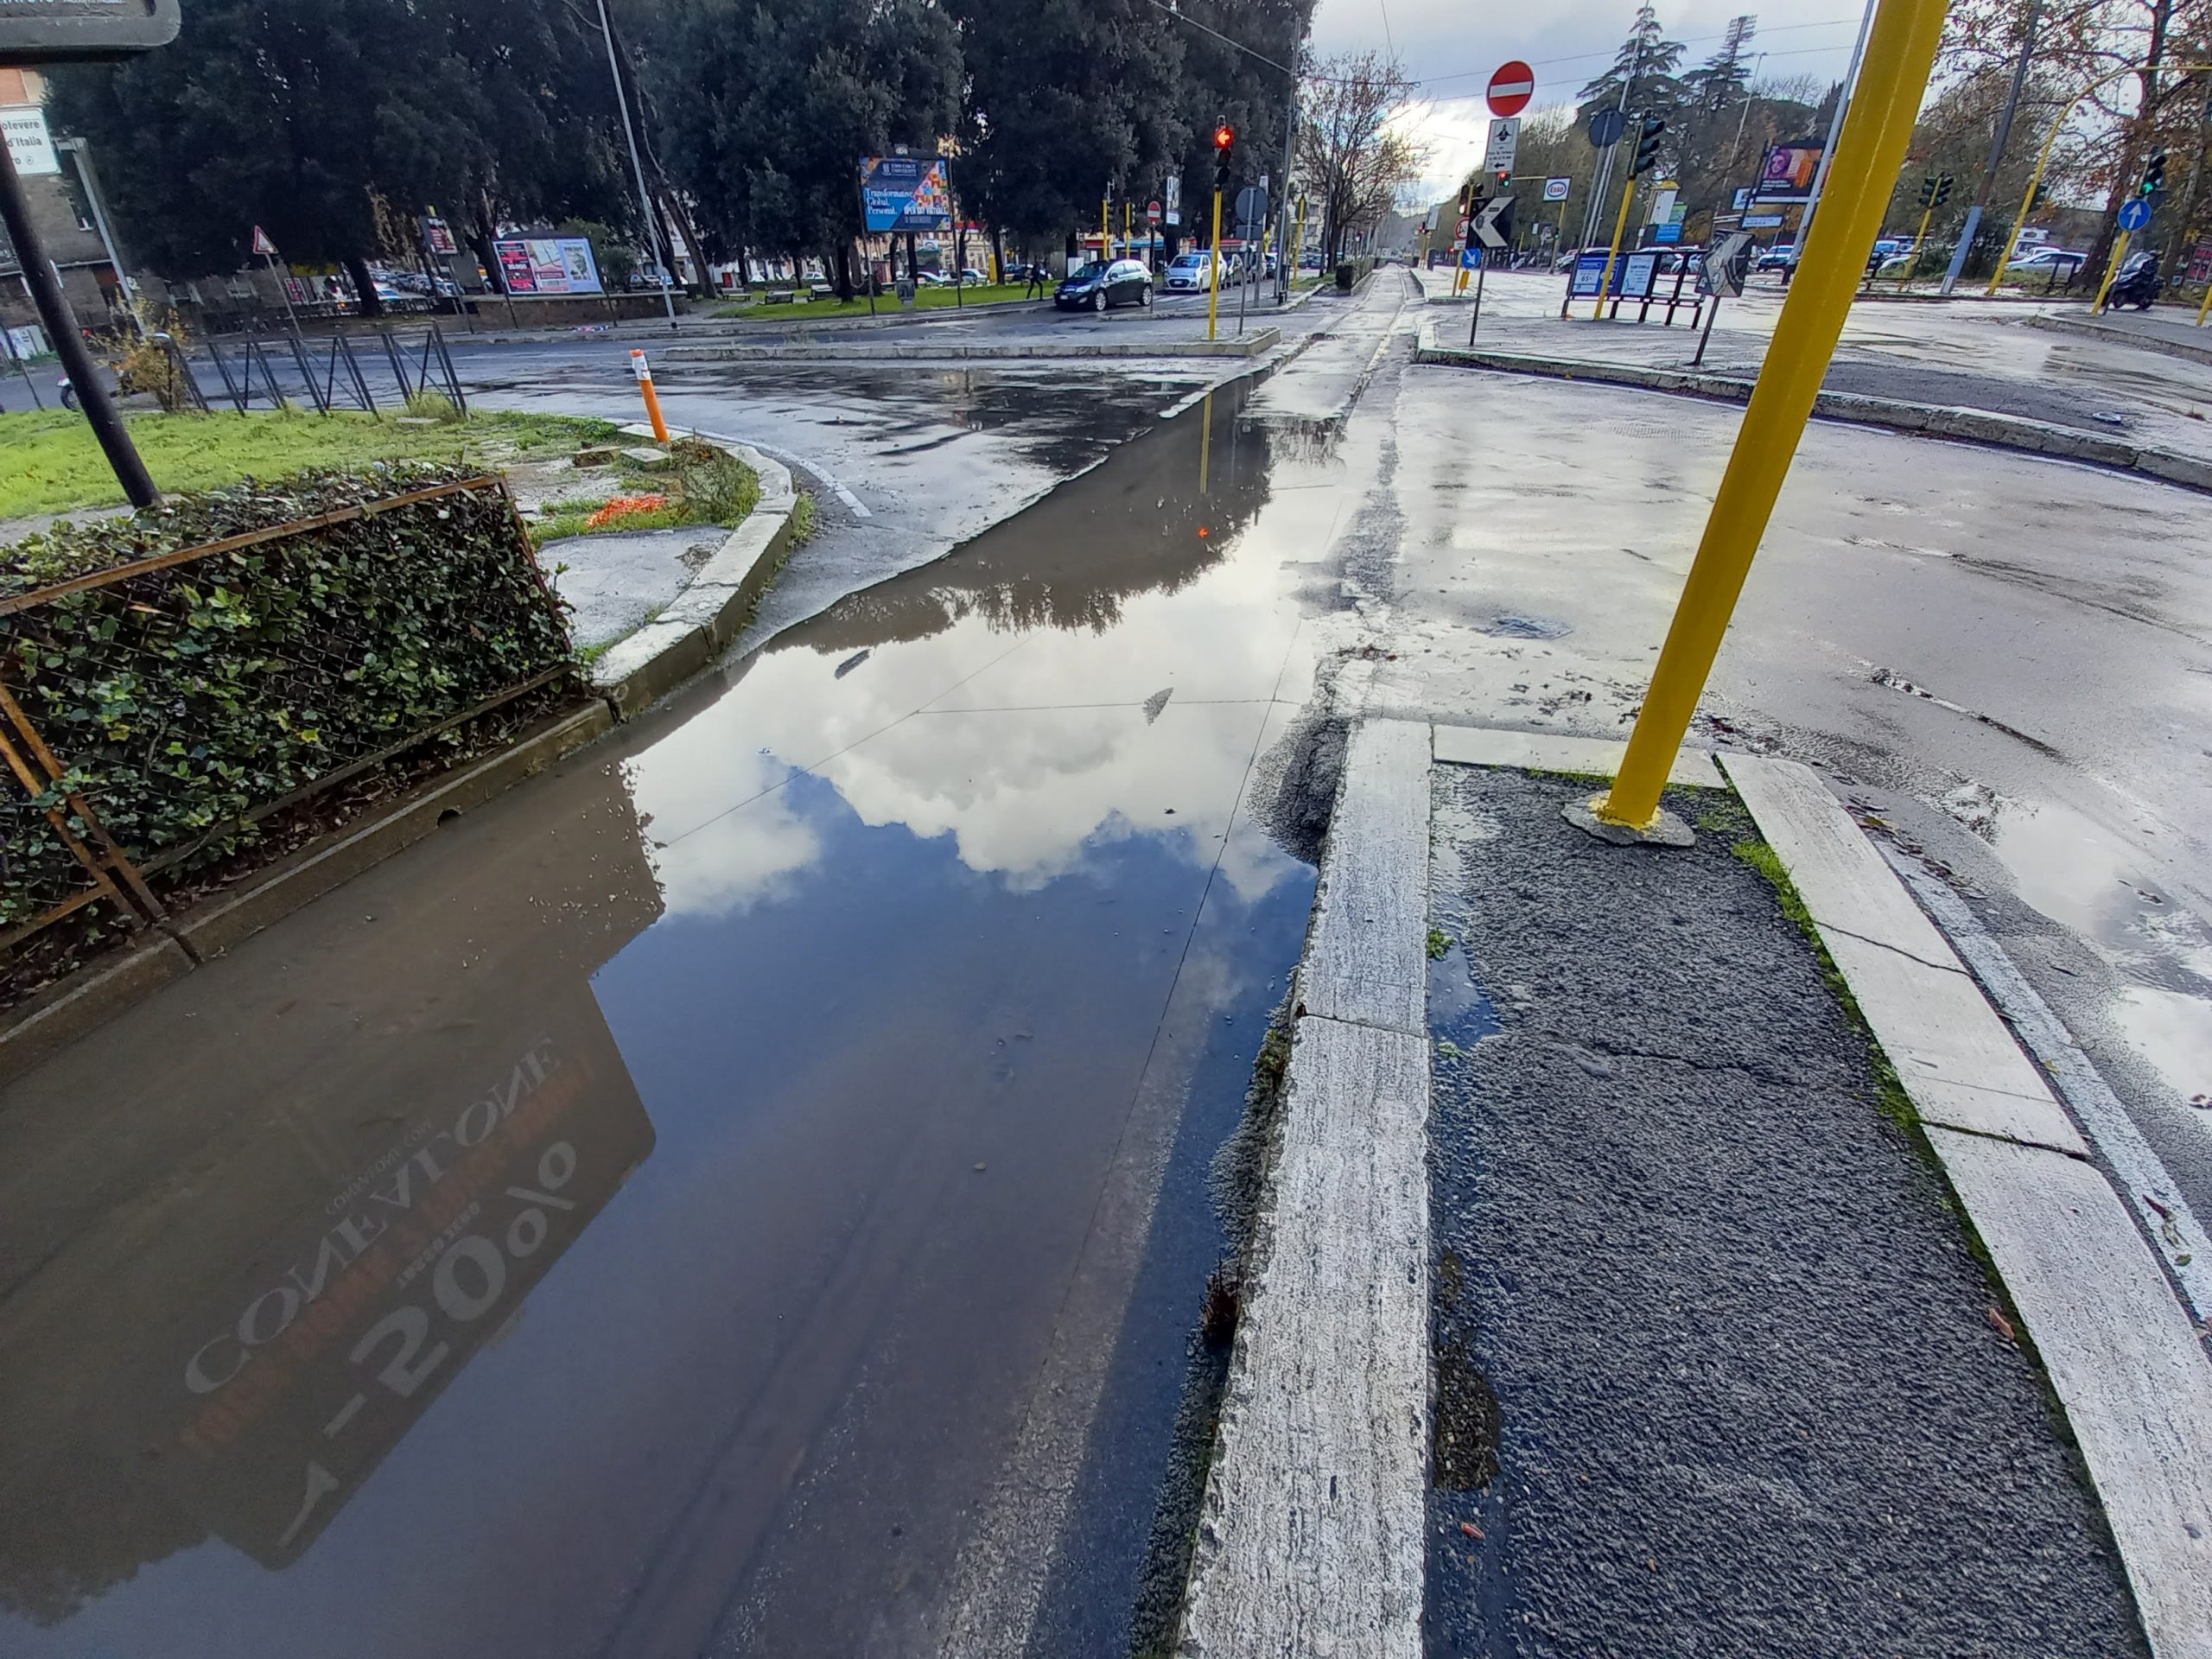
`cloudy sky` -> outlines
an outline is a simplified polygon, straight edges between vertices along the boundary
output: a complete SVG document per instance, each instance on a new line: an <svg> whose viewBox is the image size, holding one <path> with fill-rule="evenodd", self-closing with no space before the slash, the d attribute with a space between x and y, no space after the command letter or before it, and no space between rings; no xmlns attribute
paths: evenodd
<svg viewBox="0 0 2212 1659"><path fill-rule="evenodd" d="M1419 81L1426 103L1413 119L1419 135L1431 148L1426 173L1440 194L1480 157L1484 114L1480 96L1492 70L1509 58L1522 57L1535 65L1538 85L1534 107L1571 102L1580 87L1607 64L1635 16L1632 0L1538 0L1526 9L1466 3L1466 0L1320 0L1313 32L1313 48L1323 55L1370 48L1394 52ZM1769 54L1757 70L1761 79L1814 73L1832 80L1842 76L1863 10L1858 0L1656 0L1658 17L1669 37L1686 43L1685 64L1695 64L1714 50L1730 16L1746 10L1756 15L1759 26L1749 50Z"/></svg>

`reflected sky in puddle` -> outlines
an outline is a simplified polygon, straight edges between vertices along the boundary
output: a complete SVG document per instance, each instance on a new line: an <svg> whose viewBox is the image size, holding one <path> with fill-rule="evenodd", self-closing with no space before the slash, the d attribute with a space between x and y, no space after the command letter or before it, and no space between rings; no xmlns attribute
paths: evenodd
<svg viewBox="0 0 2212 1659"><path fill-rule="evenodd" d="M1173 1366L1199 1284L1136 1268L1167 1237L1202 1280L1210 1215L1152 1210L1177 1134L1191 1078L1243 1078L1299 945L1313 876L1253 823L1244 796L1255 759L1281 740L1311 677L1296 588L1340 509L1325 467L1273 497L1267 453L1224 403L1152 435L951 560L848 601L626 737L456 823L139 1007L0 1097L0 1650L27 1655L546 1655L928 1650L964 1573L970 1528L1007 1467L1062 1321L1117 1331L1143 1281L1160 1356L1116 1358L1132 1375ZM1143 1529L1148 1465L1113 1497ZM1102 1389L1112 1343L1063 1388ZM1033 1448L1052 1461L1081 1459L1081 1440Z"/></svg>
<svg viewBox="0 0 2212 1659"><path fill-rule="evenodd" d="M2129 982L2116 997L2108 1010L2128 1039L2183 1098L2212 1092L2212 932L2186 904L2142 870L2143 861L2127 844L2082 813L2056 801L2031 804L2005 800L1990 820L1989 835L1997 854L2015 876L2022 899L2094 944Z"/></svg>

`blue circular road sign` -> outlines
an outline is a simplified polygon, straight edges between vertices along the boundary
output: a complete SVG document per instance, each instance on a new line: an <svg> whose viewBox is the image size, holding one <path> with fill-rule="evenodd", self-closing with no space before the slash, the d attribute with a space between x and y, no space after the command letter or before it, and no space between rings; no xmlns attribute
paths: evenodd
<svg viewBox="0 0 2212 1659"><path fill-rule="evenodd" d="M1589 124L1590 140L1594 147L1601 149L1610 146L1618 140L1625 130L1626 120L1624 113L1617 108L1598 110L1592 117Z"/></svg>
<svg viewBox="0 0 2212 1659"><path fill-rule="evenodd" d="M2140 229L2149 222L2152 215L2152 205L2148 200L2139 196L2125 202L2118 213L2118 223L2120 228L2132 232Z"/></svg>

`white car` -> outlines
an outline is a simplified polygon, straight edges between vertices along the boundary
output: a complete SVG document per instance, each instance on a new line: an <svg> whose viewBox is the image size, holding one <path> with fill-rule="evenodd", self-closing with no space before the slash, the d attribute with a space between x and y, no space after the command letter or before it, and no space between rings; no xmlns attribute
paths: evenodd
<svg viewBox="0 0 2212 1659"><path fill-rule="evenodd" d="M1219 280L1218 263L1205 251L1179 254L1168 265L1163 284L1164 290L1170 293L1204 292Z"/></svg>
<svg viewBox="0 0 2212 1659"><path fill-rule="evenodd" d="M2070 278L2086 261L2087 253L2049 246L2041 246L2028 250L2016 257L2006 267L2007 275L2045 274L2058 281Z"/></svg>

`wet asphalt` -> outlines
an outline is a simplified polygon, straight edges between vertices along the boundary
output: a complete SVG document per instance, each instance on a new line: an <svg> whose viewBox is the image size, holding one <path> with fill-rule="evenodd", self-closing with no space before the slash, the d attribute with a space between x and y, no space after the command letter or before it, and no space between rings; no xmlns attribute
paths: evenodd
<svg viewBox="0 0 2212 1659"><path fill-rule="evenodd" d="M2212 724L2212 551L2197 494L2097 468L1815 422L1802 445L1707 690L1698 741L1772 750L1813 762L1867 820L1950 876L2091 1055L2200 1214L2212 1208L2212 777L2203 734ZM1452 721L1618 738L1629 728L1727 457L1741 413L1688 399L1404 365L1389 359L1346 437L1372 421L1391 444L1392 561L1372 566L1370 637L1395 656L1368 665L1373 708Z"/></svg>
<svg viewBox="0 0 2212 1659"><path fill-rule="evenodd" d="M1872 1050L1825 982L1814 948L1735 844L1756 837L1747 815L1719 791L1675 791L1669 804L1701 830L1693 850L1622 855L1566 824L1560 807L1588 791L1573 779L1442 766L1436 778L1433 918L1452 944L1432 966L1429 1012L1437 1046L1431 1136L1436 1392L1425 1640L1432 1656L1815 1656L2127 1655L2145 1652L2116 1554L2034 1363L2016 1344L1923 1144L1887 1116Z"/></svg>
<svg viewBox="0 0 2212 1659"><path fill-rule="evenodd" d="M1054 421L1014 397L1007 445L1078 442L1109 457L941 562L849 596L595 747L262 933L0 1094L0 1650L29 1656L875 1654L1113 1651L1126 1644L1205 1281L1225 1242L1206 1180L1298 952L1313 893L1311 826L1281 809L1344 467L1311 433L1275 442L1238 385L1167 419L1129 388ZM855 397L892 423L961 392L927 380Z"/></svg>

